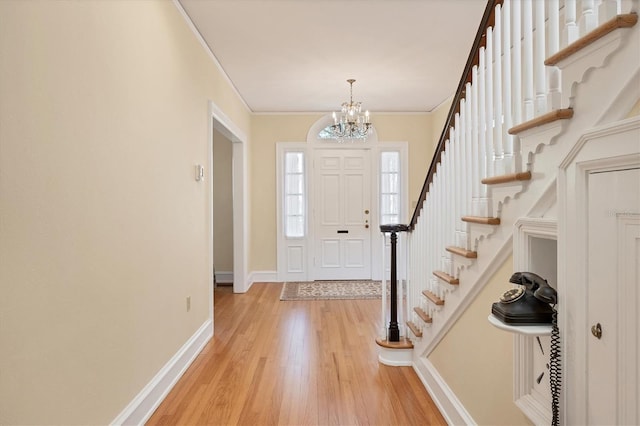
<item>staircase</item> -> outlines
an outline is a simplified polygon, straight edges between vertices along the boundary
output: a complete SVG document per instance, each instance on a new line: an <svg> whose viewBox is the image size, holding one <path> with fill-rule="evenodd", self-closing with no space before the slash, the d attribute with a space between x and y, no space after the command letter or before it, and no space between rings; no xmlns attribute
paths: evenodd
<svg viewBox="0 0 640 426"><path fill-rule="evenodd" d="M637 56L639 33L637 26L638 1L606 0L490 0L482 20L410 224L407 239L408 272L406 305L403 313L406 327L402 332L413 344L413 365L420 374L425 359L480 292L494 272L511 254L514 223L521 217L540 215L556 198L557 167L585 130L606 121L621 94L632 84L637 84L640 71Z"/></svg>

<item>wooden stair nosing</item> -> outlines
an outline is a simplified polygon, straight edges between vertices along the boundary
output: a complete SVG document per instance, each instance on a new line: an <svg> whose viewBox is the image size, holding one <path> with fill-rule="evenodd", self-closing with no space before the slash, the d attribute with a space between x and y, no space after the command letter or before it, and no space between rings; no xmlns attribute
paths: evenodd
<svg viewBox="0 0 640 426"><path fill-rule="evenodd" d="M448 246L450 247L446 247L446 251L450 252L451 253L459 255L469 259L473 259L477 258L477 252L464 249L464 248L452 246Z"/></svg>
<svg viewBox="0 0 640 426"><path fill-rule="evenodd" d="M508 132L511 135L516 135L524 131L546 124L554 122L560 120L568 119L573 117L573 109L569 108L567 109L561 109L555 110L520 124L509 129Z"/></svg>
<svg viewBox="0 0 640 426"><path fill-rule="evenodd" d="M445 301L437 296L433 293L427 290L425 290L421 293L437 306L441 306L444 305Z"/></svg>
<svg viewBox="0 0 640 426"><path fill-rule="evenodd" d="M423 322L427 323L431 323L434 321L433 320L425 311L418 307L414 307L414 312L420 317Z"/></svg>
<svg viewBox="0 0 640 426"><path fill-rule="evenodd" d="M531 180L532 175L530 171L515 173L496 176L490 177L485 178L481 180L482 183L488 185L498 184L511 182Z"/></svg>
<svg viewBox="0 0 640 426"><path fill-rule="evenodd" d="M468 223L473 223L491 225L499 225L500 223L500 218L492 217L487 217L467 216L462 216L461 220Z"/></svg>
<svg viewBox="0 0 640 426"><path fill-rule="evenodd" d="M410 339L405 338L401 338L399 342L391 342L386 339L380 338L376 338L376 342L379 346L390 349L413 349L413 344Z"/></svg>
<svg viewBox="0 0 640 426"><path fill-rule="evenodd" d="M567 46L545 60L544 64L547 66L555 66L561 61L567 58L601 38L613 31L620 28L628 28L632 27L637 23L638 17L635 13L619 15L604 23L582 37Z"/></svg>
<svg viewBox="0 0 640 426"><path fill-rule="evenodd" d="M459 283L459 279L452 276L442 271L433 271L433 274L440 279L452 285L458 285Z"/></svg>
<svg viewBox="0 0 640 426"><path fill-rule="evenodd" d="M406 324L413 334L417 337L422 337L422 333L419 329L413 322L409 321L407 321Z"/></svg>

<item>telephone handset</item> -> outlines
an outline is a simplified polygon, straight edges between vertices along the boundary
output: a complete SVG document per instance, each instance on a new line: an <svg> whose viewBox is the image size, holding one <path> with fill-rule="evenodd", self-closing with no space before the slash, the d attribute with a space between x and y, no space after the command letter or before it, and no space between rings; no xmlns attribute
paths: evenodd
<svg viewBox="0 0 640 426"><path fill-rule="evenodd" d="M546 280L534 273L528 272L516 272L511 277L509 281L520 286L509 290L502 295L499 302L493 303L492 308L492 314L506 324L530 325L541 324L551 324L554 311L553 307L557 302L557 295L556 290L549 285Z"/></svg>
<svg viewBox="0 0 640 426"><path fill-rule="evenodd" d="M560 338L555 307L557 303L557 291L551 287L545 279L532 272L516 272L510 278L510 282L519 286L509 290L502 295L499 302L493 303L492 308L492 314L507 325L520 325L551 324L551 350L549 364L549 380L552 399L552 426L559 426L559 403L561 384L561 373Z"/></svg>

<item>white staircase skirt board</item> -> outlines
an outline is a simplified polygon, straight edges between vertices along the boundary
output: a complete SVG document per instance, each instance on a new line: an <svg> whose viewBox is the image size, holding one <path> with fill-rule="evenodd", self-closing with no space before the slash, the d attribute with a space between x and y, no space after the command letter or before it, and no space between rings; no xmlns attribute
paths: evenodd
<svg viewBox="0 0 640 426"><path fill-rule="evenodd" d="M160 370L153 378L127 406L111 423L111 425L143 425L150 417L211 338L213 334L213 325L212 320L208 319L199 328L167 363Z"/></svg>
<svg viewBox="0 0 640 426"><path fill-rule="evenodd" d="M448 425L477 425L475 421L455 394L449 387L446 382L440 375L434 365L426 358L419 358L413 365L414 370L425 387L446 421Z"/></svg>

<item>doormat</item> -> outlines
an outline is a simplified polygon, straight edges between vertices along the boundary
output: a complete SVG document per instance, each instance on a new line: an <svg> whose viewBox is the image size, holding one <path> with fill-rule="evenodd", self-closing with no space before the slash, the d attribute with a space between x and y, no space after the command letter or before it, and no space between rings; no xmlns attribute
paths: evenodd
<svg viewBox="0 0 640 426"><path fill-rule="evenodd" d="M323 281L301 282L285 282L281 293L280 300L304 300L359 299L377 299L381 297L381 281L359 280L357 281Z"/></svg>

